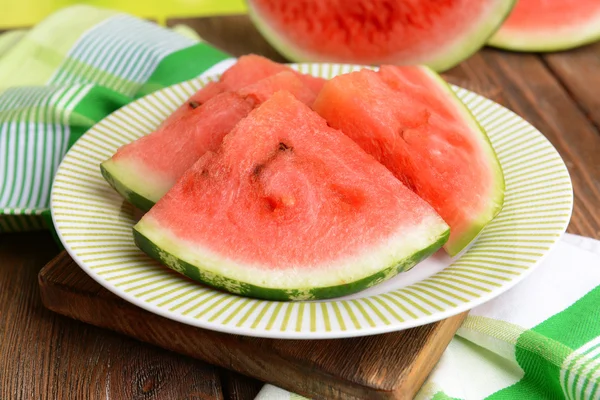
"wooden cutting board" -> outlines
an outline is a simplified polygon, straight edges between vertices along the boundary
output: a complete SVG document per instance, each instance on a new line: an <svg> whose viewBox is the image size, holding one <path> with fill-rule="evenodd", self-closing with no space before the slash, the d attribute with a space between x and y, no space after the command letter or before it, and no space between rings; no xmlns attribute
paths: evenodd
<svg viewBox="0 0 600 400"><path fill-rule="evenodd" d="M193 327L152 314L125 301L103 288L78 267L64 251L39 272L42 301L47 308L63 315L100 327L110 329L149 343L241 373L314 399L412 399L439 358L465 317L466 313L432 324L404 331L367 337L329 340L280 340L256 338L220 333Z"/></svg>

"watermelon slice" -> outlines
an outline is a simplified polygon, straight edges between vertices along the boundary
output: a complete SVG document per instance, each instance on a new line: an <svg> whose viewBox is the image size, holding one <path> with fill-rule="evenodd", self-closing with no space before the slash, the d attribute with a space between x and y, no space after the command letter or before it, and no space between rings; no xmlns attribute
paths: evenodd
<svg viewBox="0 0 600 400"><path fill-rule="evenodd" d="M538 52L564 50L590 43L600 40L600 0L519 0L509 17L489 41L490 45L506 49L521 51L534 51Z"/></svg>
<svg viewBox="0 0 600 400"><path fill-rule="evenodd" d="M357 0L349 2L342 2L335 0L248 0L249 13L258 30L278 51L289 59L295 61L356 63L361 64L425 64L437 70L446 70L462 61L478 50L502 23L513 6L515 0L407 0L399 1L377 0Z"/></svg>
<svg viewBox="0 0 600 400"><path fill-rule="evenodd" d="M287 66L280 64L258 55L251 54L239 57L237 62L222 74L218 82L211 82L192 96L190 100L202 104L219 93L239 90L246 86L257 82L268 77L278 73L287 71L295 74L308 87L313 91L316 96L325 82L325 79L305 74L298 73Z"/></svg>
<svg viewBox="0 0 600 400"><path fill-rule="evenodd" d="M104 177L123 197L142 210L148 211L175 183L205 152L215 150L219 147L224 136L257 105L263 102L272 94L280 90L287 90L307 104L312 104L316 96L292 71L284 71L247 86L237 92L224 92L210 99L200 106L193 99L184 104L185 112L180 109L154 132L120 148L113 157L101 164L101 170Z"/></svg>
<svg viewBox="0 0 600 400"><path fill-rule="evenodd" d="M180 118L180 115L190 113L190 108L187 104L192 104L196 107L203 104L219 94L226 92L234 92L280 72L289 71L298 75L299 78L304 80L312 85L315 85L312 77L300 74L283 65L274 62L263 57L252 54L240 57L237 62L224 72L218 82L210 82L194 94L181 106L164 121L163 125L169 124L171 119L176 120ZM320 89L320 85L318 89L314 91L316 95Z"/></svg>
<svg viewBox="0 0 600 400"><path fill-rule="evenodd" d="M500 211L503 203L504 183L502 171L494 151L485 133L468 110L454 94L450 87L434 72L426 67L404 67L382 66L379 72L364 70L336 77L325 84L313 107L333 127L341 130L388 168L397 177L434 208L451 227L451 234L445 248L450 255L455 255L468 245L491 219Z"/></svg>
<svg viewBox="0 0 600 400"><path fill-rule="evenodd" d="M449 228L431 207L408 189L387 170L342 133L329 127L323 119L287 92L278 92L242 120L223 141L219 151L206 153L134 227L134 237L137 245L146 253L191 278L241 295L276 300L303 300L335 297L359 291L408 269L441 247L448 237Z"/></svg>

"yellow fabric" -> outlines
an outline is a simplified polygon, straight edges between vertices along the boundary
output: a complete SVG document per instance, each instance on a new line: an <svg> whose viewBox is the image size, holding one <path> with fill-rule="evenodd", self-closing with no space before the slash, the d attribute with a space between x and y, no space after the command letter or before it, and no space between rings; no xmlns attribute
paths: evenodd
<svg viewBox="0 0 600 400"><path fill-rule="evenodd" d="M15 30L6 32L0 34L0 60L3 55L11 48L15 45L27 34L27 30Z"/></svg>
<svg viewBox="0 0 600 400"><path fill-rule="evenodd" d="M0 70L0 93L9 86L31 86L44 85L64 60L67 53L82 34L90 27L115 14L115 11L107 10L80 5L66 8L50 16L29 31L22 35L19 40L4 52L1 57Z"/></svg>
<svg viewBox="0 0 600 400"><path fill-rule="evenodd" d="M140 17L153 19L164 25L168 18L198 17L215 15L238 14L245 13L247 8L244 0L148 0L144 1L134 0L86 0L82 1L72 0L0 0L0 30L33 26L60 8L80 3L101 7L109 8L132 14Z"/></svg>

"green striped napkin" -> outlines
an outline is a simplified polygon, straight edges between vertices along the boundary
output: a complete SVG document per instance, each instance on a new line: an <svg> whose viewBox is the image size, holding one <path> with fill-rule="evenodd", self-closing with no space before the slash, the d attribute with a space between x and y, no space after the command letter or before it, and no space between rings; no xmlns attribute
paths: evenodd
<svg viewBox="0 0 600 400"><path fill-rule="evenodd" d="M43 229L51 225L49 207L51 183L59 163L72 144L93 125L110 113L133 100L156 90L197 76L219 67L220 62L227 63L229 56L200 41L193 31L181 27L171 30L126 14L93 7L80 5L66 8L52 15L29 31L14 31L0 35L0 232L7 232Z"/></svg>
<svg viewBox="0 0 600 400"><path fill-rule="evenodd" d="M493 300L473 309L453 339L416 397L417 400L481 399L496 400L561 399L579 400L600 399L600 241L575 235L566 234L542 265L520 284ZM255 400L301 400L306 398L271 385L265 385Z"/></svg>

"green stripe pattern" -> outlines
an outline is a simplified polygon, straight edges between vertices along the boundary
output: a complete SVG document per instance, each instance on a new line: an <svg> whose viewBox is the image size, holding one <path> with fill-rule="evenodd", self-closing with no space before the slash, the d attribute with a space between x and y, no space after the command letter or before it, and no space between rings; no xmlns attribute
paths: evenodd
<svg viewBox="0 0 600 400"><path fill-rule="evenodd" d="M109 114L143 94L195 77L229 56L203 43L152 23L125 14L105 13L107 18L98 18L98 9L90 7L77 7L64 11L94 23L79 36L62 60L56 60L60 55L49 50L33 52L39 56L24 66L23 74L31 74L42 65L56 65L55 70L44 86L23 86L9 88L0 93L0 232L11 232L44 229L50 226L50 189L58 166L69 148L91 127ZM96 153L96 147L112 152L115 142L104 136L88 152ZM48 29L47 35L56 35L55 41L63 41L67 27L61 30ZM24 40L12 47L32 45L26 35ZM72 16L64 24L78 25ZM11 61L7 57L0 58L0 64ZM39 37L41 27L33 33ZM82 174L83 177L91 178L89 174Z"/></svg>
<svg viewBox="0 0 600 400"><path fill-rule="evenodd" d="M589 310L597 310L600 303L600 285L585 295L572 305L536 326L522 333L517 340L515 353L518 364L525 372L524 377L515 384L497 392L487 398L491 400L534 397L541 398L558 398L560 393L564 399L595 399L600 397L600 315Z"/></svg>
<svg viewBox="0 0 600 400"><path fill-rule="evenodd" d="M0 209L5 223L0 224L0 231L20 231L43 228L42 209L48 207L51 183L62 157L67 150L71 134L70 116L75 105L90 92L91 85L74 85L70 87L21 87L8 89L0 95L0 183Z"/></svg>
<svg viewBox="0 0 600 400"><path fill-rule="evenodd" d="M149 78L162 60L172 53L194 45L196 41L168 30L159 28L154 24L125 14L121 14L105 20L84 34L71 50L67 57L51 79L50 84L68 85L86 83L92 83L100 85L130 97L134 96L139 89Z"/></svg>
<svg viewBox="0 0 600 400"><path fill-rule="evenodd" d="M191 94L208 80L193 79L142 98L104 119L75 144L59 169L52 193L53 215L64 242L86 271L119 295L140 306L189 324L228 332L280 338L330 338L392 331L432 322L471 308L503 292L531 272L564 231L569 220L572 203L572 188L566 168L558 154L545 138L530 125L510 111L482 97L461 88L453 88L487 130L505 172L506 186L506 203L504 209L465 253L454 260L440 253L411 271L356 295L352 298L311 303L281 303L237 297L190 282L175 272L158 264L136 249L130 229L138 217L131 206L112 190L100 175L98 164L111 156L117 148L148 133ZM360 68L356 66L303 64L294 66L303 72L321 75L326 78ZM415 283L405 285L406 279Z"/></svg>

